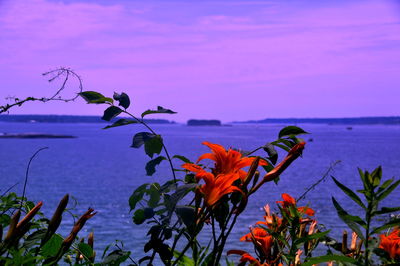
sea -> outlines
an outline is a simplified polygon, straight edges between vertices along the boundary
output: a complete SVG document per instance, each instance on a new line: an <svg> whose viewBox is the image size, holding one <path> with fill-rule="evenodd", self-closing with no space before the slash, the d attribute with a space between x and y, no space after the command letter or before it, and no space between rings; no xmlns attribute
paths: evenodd
<svg viewBox="0 0 400 266"><path fill-rule="evenodd" d="M129 209L128 200L133 191L141 184L155 182L162 183L172 178L169 166L164 160L157 168L157 172L152 176L146 176L145 165L149 158L142 148L136 149L130 147L135 133L145 131L144 127L137 124L103 130L104 124L96 123L24 123L0 122L0 132L15 133L34 132L52 134L72 135L78 137L67 139L0 139L0 194L13 186L11 190L22 195L24 179L29 160L38 149L48 146L33 159L30 167L26 195L31 201L44 203L42 210L47 217L51 217L61 198L67 193L73 198L69 205L70 210L66 213L58 233L65 237L71 229L75 218L71 214L81 215L89 206L98 212L93 218L89 220L78 236L85 237L93 230L95 237L95 248L99 257L106 246L118 240L119 245L132 252L132 258L137 259L143 256L143 247L146 242L147 225L135 225L132 221L132 214ZM282 193L287 193L297 198L325 175L325 179L306 195L305 199L299 202L299 206L307 205L315 210L315 217L319 224L331 229L330 236L339 238L346 226L338 217L332 203L332 197L336 198L349 213L361 215L362 211L337 188L330 177L333 176L350 188L362 189L357 168L371 171L379 166L383 167L383 179L400 178L400 125L354 125L350 129L349 125L297 124L310 134L302 136L307 143L302 157L297 159L282 175L278 184L267 183L250 198L246 211L241 215L227 243L227 249L245 249L252 252L251 244L239 242L240 237L249 232L249 227L263 219L263 206L269 204L274 211ZM217 127L207 126L191 127L181 124L155 124L151 125L157 133L162 135L171 156L176 154L185 156L193 161L210 150L201 143L207 141L225 146L249 151L277 139L279 132L286 124L238 124ZM396 189L384 203L385 206L400 206L400 190ZM205 242L211 238L208 230L199 239ZM180 168L182 161L173 160L174 168ZM257 155L266 155L261 149ZM280 152L280 159L284 157L284 152Z"/></svg>

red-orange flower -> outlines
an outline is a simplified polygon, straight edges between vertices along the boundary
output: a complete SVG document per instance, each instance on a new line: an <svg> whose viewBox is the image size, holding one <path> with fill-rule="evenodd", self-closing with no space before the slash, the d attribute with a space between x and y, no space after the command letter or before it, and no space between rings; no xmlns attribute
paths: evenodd
<svg viewBox="0 0 400 266"><path fill-rule="evenodd" d="M266 266L270 265L266 263L261 264L261 262L257 259L252 256L247 252L242 250L229 250L227 253L227 255L233 255L231 254L241 255L240 262L242 263L239 265L243 265L247 263L248 262L253 266Z"/></svg>
<svg viewBox="0 0 400 266"><path fill-rule="evenodd" d="M381 241L379 247L380 248L385 250L389 255L392 259L400 259L400 230L399 228L395 228L389 235L381 234L380 237Z"/></svg>
<svg viewBox="0 0 400 266"><path fill-rule="evenodd" d="M233 182L239 178L238 174L230 173L232 174L221 174L215 177L214 174L208 172L202 171L198 176L199 179L202 179L206 182L200 188L200 192L204 194L204 200L208 206L212 206L220 200L222 196L234 192L239 192L243 193L237 186L233 186Z"/></svg>
<svg viewBox="0 0 400 266"><path fill-rule="evenodd" d="M260 221L256 223L256 225L263 224L261 225L265 225L269 228L273 230L276 230L281 226L282 222L282 218L281 218L274 214L270 212L270 207L268 204L264 206L264 209L266 214L264 217L265 221Z"/></svg>
<svg viewBox="0 0 400 266"><path fill-rule="evenodd" d="M198 158L197 163L202 160L207 159L213 160L215 162L213 170L214 175L234 173L238 173L240 178L243 180L247 174L242 168L246 167L251 165L256 158L242 157L242 154L239 152L231 149L227 150L221 145L215 144L208 142L201 143L205 145L211 149L212 153L206 153L202 155ZM182 167L193 172L198 173L202 171L203 169L197 165L185 163ZM260 160L259 165L267 165L266 161Z"/></svg>
<svg viewBox="0 0 400 266"><path fill-rule="evenodd" d="M282 208L285 209L291 206L295 206L296 204L296 200L288 194L287 193L283 193L282 195L283 201L278 201L275 203L281 204ZM300 213L305 214L309 216L314 216L315 212L314 210L306 206L302 206L304 207L298 207L297 209Z"/></svg>
<svg viewBox="0 0 400 266"><path fill-rule="evenodd" d="M240 238L240 242L241 241L253 242L263 253L264 257L269 257L271 253L271 249L273 244L273 237L267 233L264 229L257 227L253 228L251 228L251 232L247 234Z"/></svg>

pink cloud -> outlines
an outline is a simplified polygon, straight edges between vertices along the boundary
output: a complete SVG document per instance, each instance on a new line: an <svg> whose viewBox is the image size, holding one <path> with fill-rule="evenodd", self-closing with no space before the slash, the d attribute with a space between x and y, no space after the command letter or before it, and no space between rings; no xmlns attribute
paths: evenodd
<svg viewBox="0 0 400 266"><path fill-rule="evenodd" d="M251 118L264 110L280 110L274 116L292 116L297 114L303 116L335 116L335 110L321 100L327 95L351 114L370 114L373 105L370 98L361 98L366 105L356 112L350 103L359 104L363 91L384 91L384 95L399 95L396 89L400 82L396 74L400 68L399 25L400 15L392 2L380 1L353 1L327 5L295 4L276 2L235 2L231 5L220 1L211 6L206 3L189 3L182 5L163 3L135 3L119 1L112 5L104 5L82 1L66 3L55 1L35 0L31 1L7 1L0 4L0 57L3 63L0 67L1 86L5 95L42 95L39 89L47 85L40 80L40 73L60 65L72 67L83 76L88 89L98 89L110 93L116 90L124 90L135 94L138 99L142 97L136 107L144 109L159 104L182 110L176 119L181 120L201 115L228 120ZM283 95L290 97L296 95L295 103L300 106L301 112L282 107L280 102L269 101L267 108L262 103L267 98L277 99ZM21 109L21 112L69 112L96 113L87 106L72 111L55 107L47 108L41 109ZM387 104L381 114L394 115L393 97L386 97ZM376 88L385 81L386 88ZM343 92L349 101L342 101ZM233 111L226 112L230 108L237 108ZM336 111L337 115L344 113Z"/></svg>

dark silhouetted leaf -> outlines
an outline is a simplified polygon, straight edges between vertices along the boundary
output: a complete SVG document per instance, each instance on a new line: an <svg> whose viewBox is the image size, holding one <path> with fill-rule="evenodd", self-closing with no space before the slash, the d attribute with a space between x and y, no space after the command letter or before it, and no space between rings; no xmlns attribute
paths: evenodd
<svg viewBox="0 0 400 266"><path fill-rule="evenodd" d="M140 186L132 193L132 194L129 199L129 205L131 209L130 208L131 212L134 208L135 209L137 203L142 200L144 195L147 190L147 186L150 184L144 184Z"/></svg>
<svg viewBox="0 0 400 266"><path fill-rule="evenodd" d="M133 120L124 119L120 119L118 120L111 125L105 127L102 129L106 129L116 127L123 126L125 125L138 123L137 121Z"/></svg>
<svg viewBox="0 0 400 266"><path fill-rule="evenodd" d="M119 107L113 106L109 106L104 112L102 119L106 121L109 121L120 114L122 111Z"/></svg>
<svg viewBox="0 0 400 266"><path fill-rule="evenodd" d="M125 93L123 92L120 94L114 92L113 98L119 102L119 106L121 106L126 109L130 106L130 101L129 96Z"/></svg>
<svg viewBox="0 0 400 266"><path fill-rule="evenodd" d="M179 155L175 155L171 158L175 158L180 160L186 163L192 163L189 159L184 156Z"/></svg>
<svg viewBox="0 0 400 266"><path fill-rule="evenodd" d="M331 177L337 186L346 194L355 202L364 209L366 210L367 209L366 207L360 198L350 189L342 184L336 179L332 176Z"/></svg>
<svg viewBox="0 0 400 266"><path fill-rule="evenodd" d="M143 223L146 219L145 217L145 213L143 209L139 209L135 211L133 218L133 222L138 225Z"/></svg>
<svg viewBox="0 0 400 266"><path fill-rule="evenodd" d="M160 193L158 189L152 186L148 191L147 194L149 194L150 197L148 201L148 206L153 208L157 207L158 203L160 199Z"/></svg>
<svg viewBox="0 0 400 266"><path fill-rule="evenodd" d="M166 109L160 106L159 107L158 105L157 110L148 110L142 113L141 117L143 118L145 116L149 114L154 114L158 113L165 114L173 114L177 113L169 109Z"/></svg>
<svg viewBox="0 0 400 266"><path fill-rule="evenodd" d="M263 146L264 151L266 151L268 153L269 157L268 159L270 160L272 164L276 164L276 163L278 159L278 154L275 148L271 143L267 143L267 144Z"/></svg>
<svg viewBox="0 0 400 266"><path fill-rule="evenodd" d="M347 213L340 205L333 196L332 199L332 201L336 209L339 216L353 231L357 233L358 237L363 240L365 239L357 223L360 224L360 223L365 225L365 223L360 217L356 216L352 216Z"/></svg>
<svg viewBox="0 0 400 266"><path fill-rule="evenodd" d="M145 219L149 219L153 217L155 213L153 209L154 208L145 208L144 211L144 217Z"/></svg>
<svg viewBox="0 0 400 266"><path fill-rule="evenodd" d="M156 171L155 167L160 164L163 160L166 160L166 158L162 156L160 156L148 162L147 163L145 169L146 169L146 173L148 176L152 176Z"/></svg>
<svg viewBox="0 0 400 266"><path fill-rule="evenodd" d="M169 261L172 257L173 255L168 245L164 243L162 243L157 249L158 254L159 252L160 257L164 262Z"/></svg>
<svg viewBox="0 0 400 266"><path fill-rule="evenodd" d="M113 103L113 100L110 98L106 97L103 95L97 92L93 91L85 91L78 94L88 103L93 103L97 104L104 103L108 102Z"/></svg>
<svg viewBox="0 0 400 266"><path fill-rule="evenodd" d="M116 250L115 250L108 254L102 262L101 265L119 265L123 262L124 262L128 259L130 255L130 251Z"/></svg>
<svg viewBox="0 0 400 266"><path fill-rule="evenodd" d="M377 211L374 212L373 215L377 215L386 214L388 213L400 211L400 207L396 207L390 208L386 207L382 207L381 210Z"/></svg>
<svg viewBox="0 0 400 266"><path fill-rule="evenodd" d="M299 248L299 245L305 242L307 242L314 239L319 239L325 237L330 231L329 229L328 231L320 232L309 235L307 235L304 237L299 238L294 241L294 245L298 246Z"/></svg>
<svg viewBox="0 0 400 266"><path fill-rule="evenodd" d="M381 232L383 230L390 228L395 227L400 225L400 218L396 218L398 219L394 219L383 225L379 227L375 228L374 229L371 233L371 235L374 234Z"/></svg>
<svg viewBox="0 0 400 266"><path fill-rule="evenodd" d="M177 216L181 218L186 227L190 228L189 227L194 224L196 215L195 216L195 212L194 208L187 206L177 206L175 212L176 210Z"/></svg>
<svg viewBox="0 0 400 266"><path fill-rule="evenodd" d="M154 154L160 154L162 150L163 146L163 142L161 136L157 135L154 135L154 137L150 138L147 140L146 140L144 145L145 147L145 153L151 158L152 158Z"/></svg>
<svg viewBox="0 0 400 266"><path fill-rule="evenodd" d="M377 197L377 200L380 201L387 197L400 183L400 180L397 181L391 185L385 190L380 193Z"/></svg>
<svg viewBox="0 0 400 266"><path fill-rule="evenodd" d="M294 126L288 126L284 128L279 132L279 138L285 137L288 136L294 136L304 134L309 134L309 133L298 127Z"/></svg>
<svg viewBox="0 0 400 266"><path fill-rule="evenodd" d="M136 148L137 148L141 147L144 143L150 139L154 138L157 135L147 132L140 132L136 134L135 135L133 138L133 142L131 146L131 147Z"/></svg>

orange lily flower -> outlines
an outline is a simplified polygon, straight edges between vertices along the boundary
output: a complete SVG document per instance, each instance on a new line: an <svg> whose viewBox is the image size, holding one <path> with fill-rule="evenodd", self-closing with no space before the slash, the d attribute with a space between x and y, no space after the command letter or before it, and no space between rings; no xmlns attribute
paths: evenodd
<svg viewBox="0 0 400 266"><path fill-rule="evenodd" d="M282 222L282 218L279 217L274 214L271 214L270 208L269 204L268 204L264 206L264 211L265 209L266 216L264 216L265 221L260 221L256 223L256 225L260 224L265 225L269 228L275 230L276 230L281 226Z"/></svg>
<svg viewBox="0 0 400 266"><path fill-rule="evenodd" d="M204 200L208 206L212 206L216 203L225 195L234 192L238 192L243 193L239 188L233 185L233 182L239 178L238 174L233 173L227 174L221 174L215 177L214 174L204 171L198 175L198 179L202 179L206 182L200 188L200 192L204 194Z"/></svg>
<svg viewBox="0 0 400 266"><path fill-rule="evenodd" d="M275 203L281 204L282 208L285 209L289 207L289 206L293 206L296 205L296 200L288 194L287 193L283 193L282 195L283 201L278 201ZM297 209L300 213L305 214L309 216L314 216L315 212L314 210L306 206L302 206L304 207L298 207Z"/></svg>
<svg viewBox="0 0 400 266"><path fill-rule="evenodd" d="M261 264L261 262L257 259L252 256L247 252L242 250L229 250L227 253L227 255L233 255L231 254L241 255L240 261L240 265L244 265L248 262L253 266L267 266L269 265L265 263Z"/></svg>
<svg viewBox="0 0 400 266"><path fill-rule="evenodd" d="M247 174L242 168L246 167L251 165L256 158L242 157L241 153L237 151L231 149L227 150L221 145L215 144L208 142L201 143L205 145L211 149L212 153L206 153L202 155L198 158L197 163L204 159L209 159L214 161L215 163L213 171L214 175L234 173L239 173L240 178L244 181ZM198 166L199 165L185 163L182 167L188 170L197 173L205 170ZM259 165L267 165L267 162L261 159Z"/></svg>
<svg viewBox="0 0 400 266"><path fill-rule="evenodd" d="M250 228L251 232L247 234L240 238L240 241L253 242L263 253L265 257L269 257L271 253L271 249L273 244L273 240L272 236L267 233L264 229L257 227L253 228Z"/></svg>
<svg viewBox="0 0 400 266"><path fill-rule="evenodd" d="M400 257L400 230L397 226L389 235L381 234L380 237L381 241L379 247L380 248L385 250L389 255L392 259L399 259Z"/></svg>

